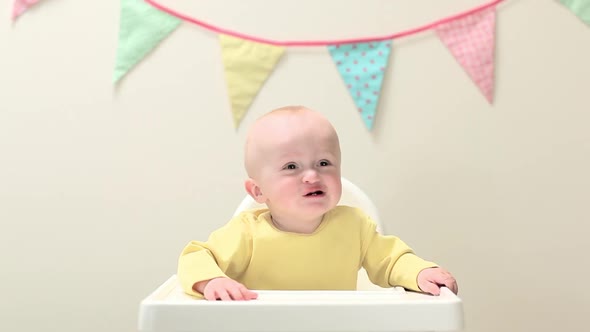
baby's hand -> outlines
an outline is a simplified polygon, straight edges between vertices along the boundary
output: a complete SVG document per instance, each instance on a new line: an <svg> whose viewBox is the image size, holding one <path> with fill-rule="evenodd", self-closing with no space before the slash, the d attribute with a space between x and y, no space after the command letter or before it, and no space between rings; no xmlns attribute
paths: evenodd
<svg viewBox="0 0 590 332"><path fill-rule="evenodd" d="M222 277L220 278L215 278L207 281L202 292L206 300L220 300L224 301L239 300L251 300L257 298L258 294L249 290L243 285L234 280L229 278Z"/></svg>
<svg viewBox="0 0 590 332"><path fill-rule="evenodd" d="M421 271L418 275L417 280L419 288L424 292L429 293L433 295L440 295L440 287L444 286L450 289L453 293L458 294L458 288L457 283L455 279L449 272L444 269L439 267L433 268L428 268Z"/></svg>

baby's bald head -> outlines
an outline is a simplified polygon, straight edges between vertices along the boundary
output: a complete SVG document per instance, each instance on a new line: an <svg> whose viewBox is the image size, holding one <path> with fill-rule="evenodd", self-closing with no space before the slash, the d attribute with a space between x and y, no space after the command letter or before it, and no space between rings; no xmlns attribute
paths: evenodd
<svg viewBox="0 0 590 332"><path fill-rule="evenodd" d="M274 110L260 117L251 127L246 137L244 161L246 170L249 177L256 178L257 171L259 170L264 160L268 158L270 154L281 152L281 147L294 143L308 144L308 142L303 142L313 139L314 143L321 144L325 144L337 154L338 162L340 157L340 150L338 137L336 131L328 120L321 114L302 106L286 106Z"/></svg>

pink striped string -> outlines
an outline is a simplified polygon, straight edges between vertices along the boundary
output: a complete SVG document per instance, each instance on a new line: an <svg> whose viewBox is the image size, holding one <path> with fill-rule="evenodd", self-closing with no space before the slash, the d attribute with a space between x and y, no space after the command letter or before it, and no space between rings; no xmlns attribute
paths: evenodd
<svg viewBox="0 0 590 332"><path fill-rule="evenodd" d="M143 0L158 9L171 15L202 27L208 30L221 34L229 35L238 38L260 43L281 46L295 46L304 47L325 46L338 44L361 43L397 39L415 34L432 29L438 26L476 13L497 5L505 0L495 0L466 11L441 19L419 27L388 35L353 39L323 40L284 41L268 39L242 33L219 27L191 17L164 6L154 0Z"/></svg>

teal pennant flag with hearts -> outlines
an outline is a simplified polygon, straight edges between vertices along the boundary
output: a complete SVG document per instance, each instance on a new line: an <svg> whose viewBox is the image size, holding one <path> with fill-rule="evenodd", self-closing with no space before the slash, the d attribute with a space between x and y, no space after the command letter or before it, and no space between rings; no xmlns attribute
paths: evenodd
<svg viewBox="0 0 590 332"><path fill-rule="evenodd" d="M386 41L348 44L329 45L328 49L333 60L348 90L356 105L358 111L366 127L371 131L375 120L377 108L384 76L388 63L392 43L391 39Z"/></svg>

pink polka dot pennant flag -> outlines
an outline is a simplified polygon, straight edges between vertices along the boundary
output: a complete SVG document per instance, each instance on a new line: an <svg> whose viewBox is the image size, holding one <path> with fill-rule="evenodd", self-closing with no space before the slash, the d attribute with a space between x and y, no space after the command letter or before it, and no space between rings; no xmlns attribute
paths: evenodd
<svg viewBox="0 0 590 332"><path fill-rule="evenodd" d="M435 29L440 39L478 87L489 102L493 103L494 87L495 26L496 18L496 7L493 6L485 10L479 11L467 16L439 25Z"/></svg>
<svg viewBox="0 0 590 332"><path fill-rule="evenodd" d="M13 7L12 20L16 20L19 16L26 12L29 8L38 3L41 0L15 0L14 3Z"/></svg>
<svg viewBox="0 0 590 332"><path fill-rule="evenodd" d="M361 43L329 45L328 49L346 86L349 93L352 97L357 108L366 127L371 130L373 127L384 75L386 70L391 49L391 40L385 41Z"/></svg>

